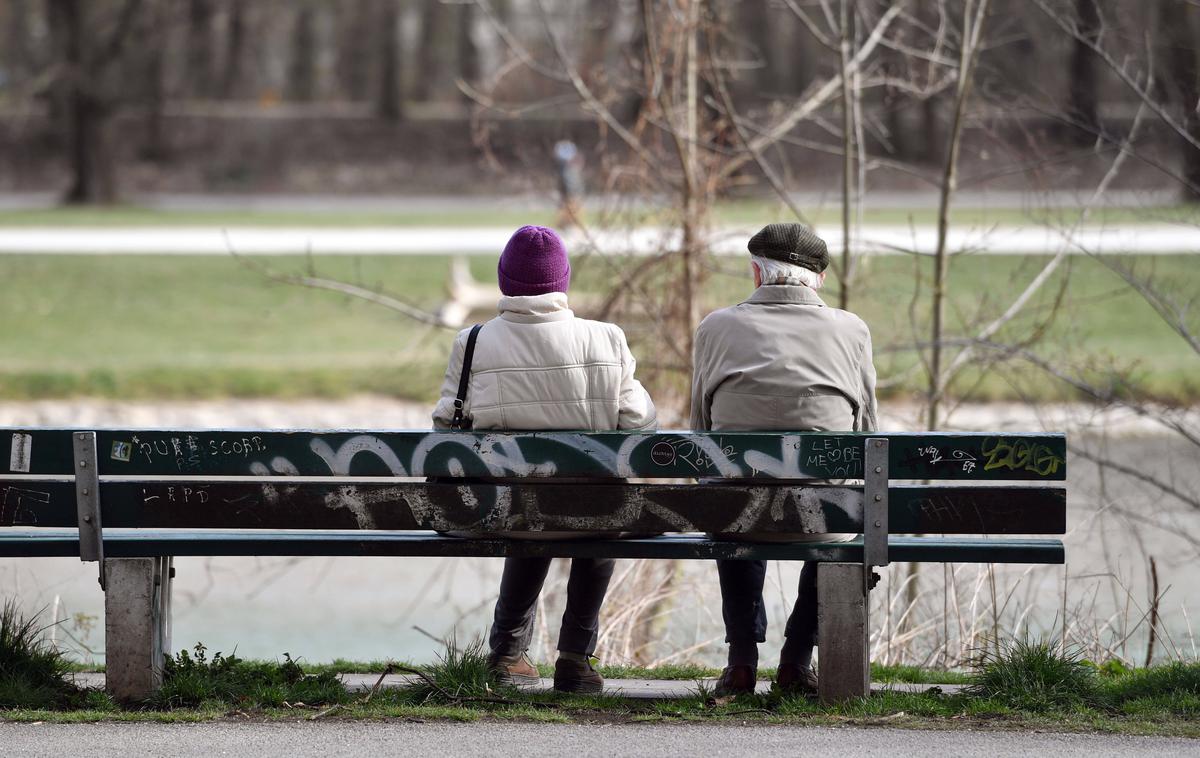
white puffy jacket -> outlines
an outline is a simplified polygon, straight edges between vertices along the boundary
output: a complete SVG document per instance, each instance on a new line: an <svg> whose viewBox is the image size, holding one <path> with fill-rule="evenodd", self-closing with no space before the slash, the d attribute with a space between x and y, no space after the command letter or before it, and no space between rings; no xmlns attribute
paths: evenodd
<svg viewBox="0 0 1200 758"><path fill-rule="evenodd" d="M643 430L657 428L655 404L634 375L636 364L621 329L613 324L576 318L568 306L566 293L555 292L537 296L501 297L498 316L484 324L477 338L464 414L476 429L533 430ZM449 429L453 415L469 328L459 332L452 349L439 400L433 412L434 428Z"/></svg>

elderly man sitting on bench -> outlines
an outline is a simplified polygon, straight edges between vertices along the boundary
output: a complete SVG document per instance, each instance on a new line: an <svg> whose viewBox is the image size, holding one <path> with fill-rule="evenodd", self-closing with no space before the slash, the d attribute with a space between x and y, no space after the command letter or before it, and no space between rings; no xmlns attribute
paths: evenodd
<svg viewBox="0 0 1200 758"><path fill-rule="evenodd" d="M827 306L818 295L830 257L825 242L801 224L770 224L752 237L748 245L756 290L745 302L713 312L701 323L695 337L694 373L691 406L691 428L701 431L873 431L876 427L875 377L869 328L857 315ZM758 643L764 642L767 623L763 601L766 561L755 560L717 560L729 662L717 684L718 695L753 692L757 679ZM806 562L800 576L798 599L787 624L776 684L784 691L815 693L817 682L811 663L817 626L816 563ZM838 539L835 535L788 535L788 541ZM781 535L750 535L764 540Z"/></svg>

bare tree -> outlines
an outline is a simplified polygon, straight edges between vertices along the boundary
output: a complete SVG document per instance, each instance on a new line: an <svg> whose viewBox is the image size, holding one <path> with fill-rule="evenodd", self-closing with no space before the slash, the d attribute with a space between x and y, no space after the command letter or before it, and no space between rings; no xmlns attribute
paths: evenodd
<svg viewBox="0 0 1200 758"><path fill-rule="evenodd" d="M403 117L403 94L401 90L401 56L400 39L401 33L399 0L380 0L378 21L379 59L379 73L378 112L381 118L390 121L400 121Z"/></svg>
<svg viewBox="0 0 1200 758"><path fill-rule="evenodd" d="M983 28L987 14L988 0L979 0L977 4L969 0L964 6L954 109L940 186L937 222L937 242L932 297L931 349L928 368L929 386L928 390L927 429L934 430L939 429L941 404L945 391L947 378L942 367L942 342L944 335L945 303L947 294L950 254L947 244L950 206L957 186L959 156L966 113L966 107L973 80L973 70L979 54Z"/></svg>
<svg viewBox="0 0 1200 758"><path fill-rule="evenodd" d="M300 0L293 17L290 57L288 66L287 87L287 97L292 100L309 101L316 97L317 85L317 72L315 63L317 39L316 28L316 10L311 0Z"/></svg>
<svg viewBox="0 0 1200 758"><path fill-rule="evenodd" d="M480 55L478 47L473 36L476 19L476 8L473 3L463 3L457 7L457 76L459 80L467 82L476 82L480 77Z"/></svg>
<svg viewBox="0 0 1200 758"><path fill-rule="evenodd" d="M337 55L336 68L340 91L340 96L355 100L365 100L369 90L372 60L375 55L385 52L382 47L372 44L377 30L382 36L386 29L376 27L375 4L374 0L353 0L337 5Z"/></svg>
<svg viewBox="0 0 1200 758"><path fill-rule="evenodd" d="M186 46L187 46L185 79L189 93L200 98L211 98L215 93L214 17L216 12L212 0L188 0L187 29Z"/></svg>
<svg viewBox="0 0 1200 758"><path fill-rule="evenodd" d="M227 13L225 34L226 42L221 77L220 92L221 98L228 99L236 96L240 88L240 81L243 74L246 34L246 17L247 11L246 0L230 0Z"/></svg>
<svg viewBox="0 0 1200 758"><path fill-rule="evenodd" d="M1100 132L1097 71L1094 55L1089 45L1079 40L1074 40L1070 48L1068 103L1067 114L1077 127L1070 131L1076 141L1090 142L1095 140L1095 135ZM1098 40L1102 30L1101 25L1100 11L1096 0L1076 0L1076 23L1081 35L1094 44Z"/></svg>
<svg viewBox="0 0 1200 758"><path fill-rule="evenodd" d="M455 31L451 21L451 7L440 0L421 0L420 13L420 36L417 44L416 59L416 71L418 75L414 79L412 95L413 99L423 102L433 99L440 88L451 61L449 54L454 48Z"/></svg>
<svg viewBox="0 0 1200 758"><path fill-rule="evenodd" d="M49 0L49 25L55 36L55 51L51 86L58 89L67 122L69 162L72 178L64 198L67 203L111 203L117 199L116 163L111 131L113 116L122 103L116 71L143 6L142 0L125 0L119 5L79 0Z"/></svg>
<svg viewBox="0 0 1200 758"><path fill-rule="evenodd" d="M1161 22L1161 44L1165 47L1167 65L1165 70L1168 86L1164 89L1177 103L1182 116L1181 126L1187 138L1181 140L1183 171L1186 183L1183 189L1184 197L1194 202L1200 202L1200 60L1200 44L1196 43L1200 35L1200 5L1179 0L1166 0L1158 5Z"/></svg>

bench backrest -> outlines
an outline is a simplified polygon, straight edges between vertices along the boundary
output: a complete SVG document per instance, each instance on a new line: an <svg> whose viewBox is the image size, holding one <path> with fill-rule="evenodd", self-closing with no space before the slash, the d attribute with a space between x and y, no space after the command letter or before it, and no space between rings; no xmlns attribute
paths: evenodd
<svg viewBox="0 0 1200 758"><path fill-rule="evenodd" d="M340 529L521 531L752 532L845 532L888 533L993 534L1062 534L1065 530L1065 488L1045 484L1065 479L1065 437L1056 434L662 433L275 431L224 431L0 429L0 464L7 459L9 475L0 477L0 526L108 528ZM866 485L816 485L801 480L865 479ZM711 480L704 488L681 483L692 478Z"/></svg>

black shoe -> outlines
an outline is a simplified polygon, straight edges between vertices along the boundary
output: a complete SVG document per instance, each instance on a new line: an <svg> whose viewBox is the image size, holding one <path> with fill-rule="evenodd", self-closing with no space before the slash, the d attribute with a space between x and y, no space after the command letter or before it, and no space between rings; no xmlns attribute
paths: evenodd
<svg viewBox="0 0 1200 758"><path fill-rule="evenodd" d="M802 666L798 664L786 664L781 662L777 671L776 684L780 691L786 694L793 694L816 695L818 691L818 682L816 673L811 666Z"/></svg>
<svg viewBox="0 0 1200 758"><path fill-rule="evenodd" d="M715 697L723 697L754 693L757 683L757 668L749 665L732 665L726 667L717 681L714 693Z"/></svg>
<svg viewBox="0 0 1200 758"><path fill-rule="evenodd" d="M592 665L590 659L579 660L572 658L559 657L555 665L554 684L554 690L562 692L588 694L596 694L602 692L604 679Z"/></svg>

